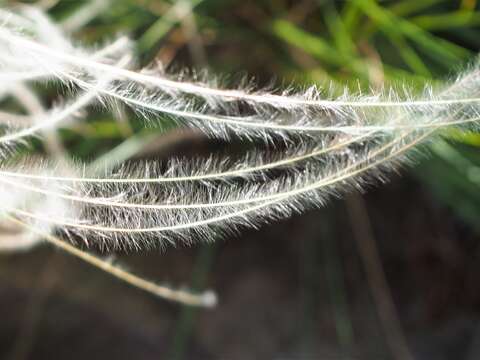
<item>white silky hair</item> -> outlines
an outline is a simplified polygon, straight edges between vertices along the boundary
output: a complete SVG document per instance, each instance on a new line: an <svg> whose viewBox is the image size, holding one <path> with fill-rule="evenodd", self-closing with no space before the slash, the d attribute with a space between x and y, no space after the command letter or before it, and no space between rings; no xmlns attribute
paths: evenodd
<svg viewBox="0 0 480 360"><path fill-rule="evenodd" d="M372 183L385 181L388 174L415 158L414 152L424 153L422 146L447 128L454 127L465 131L477 128L480 121L480 68L476 62L456 78L442 86L425 85L424 90L416 91L404 84L396 89L380 89L367 94L311 87L303 91L270 89L256 90L252 84L239 88L222 87L219 80L209 74L168 76L158 65L133 71L132 42L124 36L95 50L76 44L42 12L27 6L14 10L0 9L0 83L7 97L12 84L54 81L68 86L74 98L29 121L15 124L21 114L0 111L0 123L5 125L0 138L1 151L0 191L13 198L0 204L2 211L44 228L60 231L75 241L81 239L87 244L103 248L141 249L208 241L235 233L246 227L253 227L324 205L329 198ZM44 130L58 128L80 120L92 104L114 109L120 101L142 116L148 125L153 126L167 117L184 126L200 129L208 136L225 140L239 139L251 145L240 157L234 158L221 154L199 159L173 158L166 162L152 161L126 162L109 170L90 172L82 164L72 164L67 175L52 160L33 161L12 156L17 145L28 144L32 136L41 137ZM48 213L35 204L50 204ZM14 201L17 194L23 194L22 201Z"/></svg>

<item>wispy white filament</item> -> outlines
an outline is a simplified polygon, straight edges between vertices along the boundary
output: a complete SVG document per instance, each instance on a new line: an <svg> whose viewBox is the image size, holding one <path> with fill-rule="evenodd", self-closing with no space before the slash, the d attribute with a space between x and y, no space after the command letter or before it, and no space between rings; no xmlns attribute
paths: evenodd
<svg viewBox="0 0 480 360"><path fill-rule="evenodd" d="M468 103L480 101L478 97L462 99L440 99L418 100L394 101L379 101L374 97L362 101L344 100L311 100L305 99L299 96L286 96L264 93L249 93L239 90L227 90L212 88L193 83L177 81L123 69L99 62L91 60L78 54L71 54L60 52L29 40L20 37L6 30L0 31L2 40L33 51L82 67L101 72L106 72L117 78L124 78L142 84L147 84L195 95L207 97L217 97L227 100L243 100L249 102L261 103L288 108L302 106L315 106L328 108L349 107L392 107L446 105L454 103Z"/></svg>
<svg viewBox="0 0 480 360"><path fill-rule="evenodd" d="M251 94L238 90L227 90L215 89L193 83L187 83L168 79L160 74L156 76L124 69L88 58L81 51L73 54L58 51L40 43L25 39L6 30L0 36L12 47L25 51L31 51L37 56L60 61L87 71L86 77L92 70L94 74L107 73L119 80L114 86L97 90L105 96L121 100L143 113L147 111L168 114L175 117L214 123L208 129L213 133L222 134L222 127L215 128L215 123L232 127L235 131L247 127L260 131L299 132L342 132L354 133L372 131L389 131L394 129L435 126L428 122L428 115L440 109L450 112L452 107L467 106L478 109L479 97L467 92L459 92L436 96L431 88L424 91L425 99L403 99L393 91L385 91L386 100L382 98L382 94L355 98L347 94L335 100L319 99L320 91L312 88L302 95L298 94L283 96L272 94ZM90 91L95 89L95 85L82 78L81 73L56 72L58 77L74 83ZM253 115L239 115L232 104L240 100L252 105ZM199 107L179 93L184 93L205 99L206 103ZM478 70L473 69L467 76L469 81L478 84L480 76ZM398 112L411 113L399 123L395 123L390 120ZM455 120L444 125L457 125L462 120ZM283 99L285 107L279 105L280 100L271 99ZM418 123L419 115L423 115L422 123ZM151 85L157 89L152 92ZM467 79L457 79L463 82Z"/></svg>
<svg viewBox="0 0 480 360"><path fill-rule="evenodd" d="M41 119L20 130L10 125L25 115L0 112L0 121L8 127L0 138L0 145L12 145L46 129L57 127L90 104L115 107L120 102L127 104L152 125L166 116L185 126L198 128L208 135L229 140L235 136L251 146L238 160L219 154L201 159L173 159L165 163L152 161L123 165L100 176L82 171L81 165L72 169L74 175L57 174L55 166L47 161L37 164L3 159L0 175L0 191L30 194L37 201L53 201L70 210L46 215L25 201L0 203L1 210L33 222L57 227L73 239L80 237L91 239L100 247L142 248L206 240L236 232L244 227L252 227L321 205L330 197L375 181L383 181L386 173L409 160L410 153L445 128L476 129L480 120L480 70L477 64L444 87L426 86L422 92L386 89L376 93L354 95L345 90L335 98L332 92L312 87L303 92L221 88L214 79L185 80L185 76L175 79L154 68L135 71L125 68L131 53L128 39L122 38L97 52L73 44L58 27L40 13L26 9L9 17L9 10L0 11L0 19L6 24L0 27L0 83L28 81L58 80L70 87L77 97L62 107L56 106ZM49 42L49 33L55 41Z"/></svg>

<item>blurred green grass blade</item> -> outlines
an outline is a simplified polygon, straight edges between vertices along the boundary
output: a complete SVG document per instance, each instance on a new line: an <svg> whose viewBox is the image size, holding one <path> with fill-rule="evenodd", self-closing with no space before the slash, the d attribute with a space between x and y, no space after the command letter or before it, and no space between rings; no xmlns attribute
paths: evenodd
<svg viewBox="0 0 480 360"><path fill-rule="evenodd" d="M174 26L178 24L181 20L176 12L181 10L180 6L189 6L191 11L205 0L182 0L176 2L170 7L168 11L150 26L138 40L138 46L141 51L147 50L151 48L161 40Z"/></svg>
<svg viewBox="0 0 480 360"><path fill-rule="evenodd" d="M388 8L391 13L399 17L407 17L413 14L427 9L433 5L444 2L445 0L407 0L396 2ZM359 22L358 20L363 13L358 5L355 1L346 3L345 8L349 11L344 11L345 15L344 21L349 24L348 28L352 34L362 35L364 37L369 37L376 32L378 28L378 24L367 19L368 22L362 31L355 32L351 25L354 24L358 26ZM352 21L353 16L357 16Z"/></svg>
<svg viewBox="0 0 480 360"><path fill-rule="evenodd" d="M431 73L428 68L412 47L411 47L400 33L396 31L391 31L389 27L385 29L386 34L392 43L396 48L403 60L413 72L421 75L428 78L431 77ZM327 20L332 16L326 16L327 25L330 20ZM335 30L338 34L339 30L337 25L337 28L331 30Z"/></svg>
<svg viewBox="0 0 480 360"><path fill-rule="evenodd" d="M284 20L274 20L271 26L273 33L280 38L290 44L297 46L309 54L328 64L340 66L345 64L346 60L339 54L335 48L330 45L327 41L320 37L311 34L301 29L291 22Z"/></svg>
<svg viewBox="0 0 480 360"><path fill-rule="evenodd" d="M432 83L433 82L431 78L415 73L396 67L387 64L383 64L383 68L385 73L385 78L386 82L394 84L397 83L404 84L408 83L410 87L421 90L420 89L424 88L426 82Z"/></svg>
<svg viewBox="0 0 480 360"><path fill-rule="evenodd" d="M433 5L439 4L445 2L445 0L407 0L403 1L397 1L387 9L397 16L405 17L418 12L429 9Z"/></svg>
<svg viewBox="0 0 480 360"><path fill-rule="evenodd" d="M92 169L107 169L114 165L124 162L131 158L140 152L151 139L155 138L155 134L138 134L125 140L107 153L99 157L88 166Z"/></svg>
<svg viewBox="0 0 480 360"><path fill-rule="evenodd" d="M439 4L444 2L446 0L425 0L421 1L417 0L407 0L396 2L388 8L391 13L399 17L407 17L415 13L429 9L433 5ZM356 33L362 34L363 38L368 38L372 36L378 31L379 24L368 19L366 25L362 30ZM358 4L354 6L358 8ZM355 4L355 2L352 3Z"/></svg>
<svg viewBox="0 0 480 360"><path fill-rule="evenodd" d="M418 44L432 59L437 60L447 67L450 67L460 61L467 59L472 54L468 50L448 41L437 37L425 31L421 28L405 19L397 16L388 10L380 6L373 0L356 0L356 4L363 10L365 14L378 24L381 30L385 33L396 33L401 34Z"/></svg>
<svg viewBox="0 0 480 360"><path fill-rule="evenodd" d="M289 44L299 48L327 65L329 65L350 70L356 76L365 80L367 79L367 69L364 62L360 61L350 56L345 56L338 52L338 50L322 37L316 36L298 27L294 24L286 20L275 20L271 26L272 33Z"/></svg>
<svg viewBox="0 0 480 360"><path fill-rule="evenodd" d="M454 211L477 230L480 233L480 224L478 221L478 215L480 211L480 159L476 151L472 152L477 162L468 158L467 153L472 151L462 152L455 146L445 141L439 140L430 147L435 156L422 164L421 171L416 170L416 175L429 185L429 187L438 197L451 206Z"/></svg>
<svg viewBox="0 0 480 360"><path fill-rule="evenodd" d="M430 146L434 152L439 155L451 165L464 175L467 175L471 168L478 168L449 143L444 140L438 140ZM470 177L466 176L466 180L470 179Z"/></svg>
<svg viewBox="0 0 480 360"><path fill-rule="evenodd" d="M359 8L354 1L347 1L342 11L341 16L344 26L346 30L349 34L356 34L355 30L359 28L360 23L362 15L363 15Z"/></svg>
<svg viewBox="0 0 480 360"><path fill-rule="evenodd" d="M457 11L450 13L442 14L424 15L418 16L411 19L411 22L425 30L430 31L448 30L449 29L463 27L474 27L480 25L480 12L462 11Z"/></svg>
<svg viewBox="0 0 480 360"><path fill-rule="evenodd" d="M450 206L458 216L469 224L480 234L480 224L478 221L478 215L480 212L480 200L471 196L478 192L478 187L472 185L465 182L463 175L458 173L450 166L444 163L440 157L423 162L421 166L421 171L416 171L415 174L423 183L427 184L430 191L439 199Z"/></svg>
<svg viewBox="0 0 480 360"><path fill-rule="evenodd" d="M393 32L388 32L387 35L393 44L396 48L403 60L409 67L414 73L421 75L428 78L432 76L430 71L421 58L402 36L397 33Z"/></svg>
<svg viewBox="0 0 480 360"><path fill-rule="evenodd" d="M359 79L364 85L368 84L368 69L365 62L362 59L351 56L346 56L342 54L334 47L322 38L309 33L292 23L285 20L275 20L272 25L272 32L278 37L291 45L295 46L328 65L346 68L352 72L356 77L344 79L343 81L349 81L354 85L358 85ZM426 71L412 74L405 71L394 66L383 64L384 70L387 76L387 80L401 80L406 81L415 86L420 86L424 84L425 80L430 78L429 73ZM333 71L329 74L333 75Z"/></svg>
<svg viewBox="0 0 480 360"><path fill-rule="evenodd" d="M450 138L456 141L476 147L480 147L480 133L474 132L468 132L466 133L458 129L453 129L448 132L449 139Z"/></svg>
<svg viewBox="0 0 480 360"><path fill-rule="evenodd" d="M350 34L347 29L342 19L336 10L333 6L329 6L324 12L324 19L330 34L332 37L336 48L342 55L347 56L357 56L357 50L355 44L352 39Z"/></svg>

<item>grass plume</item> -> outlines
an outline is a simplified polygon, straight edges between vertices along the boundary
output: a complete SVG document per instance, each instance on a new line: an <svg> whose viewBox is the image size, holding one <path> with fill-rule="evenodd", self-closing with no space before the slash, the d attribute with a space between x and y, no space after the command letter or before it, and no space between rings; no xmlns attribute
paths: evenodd
<svg viewBox="0 0 480 360"><path fill-rule="evenodd" d="M124 36L96 50L77 44L68 37L65 31L37 9L23 6L16 11L0 9L0 82L3 92L0 96L17 98L21 104L23 95L13 91L12 84L59 83L68 88L73 99L39 114L27 115L1 110L0 119L4 132L0 136L1 157L0 192L6 196L0 207L4 217L12 218L32 229L40 229L47 239L54 230L75 242L79 241L105 249L137 250L206 241L236 233L246 227L254 227L323 205L330 198L375 182L384 182L388 174L410 161L412 153L446 129L454 127L464 131L478 128L480 117L480 66L476 63L442 87L425 84L423 91L415 91L405 85L398 89L389 88L354 94L346 90L323 89L315 86L299 91L288 89L257 89L253 86L227 88L213 76L168 75L157 65L134 71L132 42ZM17 145L29 143L32 138L82 119L92 105L115 110L121 102L141 115L147 125L154 126L164 117L171 118L181 126L198 128L208 136L225 140L240 139L250 146L237 160L222 154L196 159L172 158L168 162L148 161L128 162L100 172L88 172L84 165L71 162L67 171L51 160L33 161L12 156ZM67 243L51 241L71 253L77 250ZM40 204L49 204L47 212Z"/></svg>

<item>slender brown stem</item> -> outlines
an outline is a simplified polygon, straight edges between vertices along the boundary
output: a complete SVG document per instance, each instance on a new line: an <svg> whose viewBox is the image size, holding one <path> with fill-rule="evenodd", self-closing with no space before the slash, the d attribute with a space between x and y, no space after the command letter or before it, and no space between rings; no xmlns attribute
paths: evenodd
<svg viewBox="0 0 480 360"><path fill-rule="evenodd" d="M383 328L387 343L394 359L399 360L412 360L414 359L408 347L395 306L387 280L383 269L371 226L364 200L358 195L350 195L347 200L347 208L349 213L354 234L363 263L368 281L377 310L380 321Z"/></svg>
<svg viewBox="0 0 480 360"><path fill-rule="evenodd" d="M66 242L50 234L46 233L23 221L11 215L5 215L12 221L20 225L37 234L53 245L82 260L133 286L153 294L164 299L192 306L210 307L214 307L217 301L216 296L212 291L206 291L200 294L193 294L187 291L172 289L168 287L159 285L135 275L93 255L81 250Z"/></svg>

